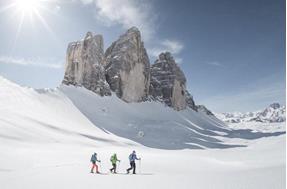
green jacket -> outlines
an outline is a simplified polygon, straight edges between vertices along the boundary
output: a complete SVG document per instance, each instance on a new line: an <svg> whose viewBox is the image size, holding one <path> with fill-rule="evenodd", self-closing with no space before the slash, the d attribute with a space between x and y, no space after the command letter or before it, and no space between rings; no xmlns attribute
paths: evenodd
<svg viewBox="0 0 287 189"><path fill-rule="evenodd" d="M112 163L113 164L117 164L115 163L120 160L117 159L117 155L115 154L111 156L110 160Z"/></svg>

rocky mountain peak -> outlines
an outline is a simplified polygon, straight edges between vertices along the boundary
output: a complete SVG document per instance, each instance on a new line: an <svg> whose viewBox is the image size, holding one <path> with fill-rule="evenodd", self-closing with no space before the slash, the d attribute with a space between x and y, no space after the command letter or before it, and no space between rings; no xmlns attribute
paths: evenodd
<svg viewBox="0 0 287 189"><path fill-rule="evenodd" d="M115 92L117 96L127 102L137 102L144 101L148 95L150 75L150 65L149 60L144 44L141 40L141 36L139 31L137 28L133 27L120 37L117 41L113 42L111 46L107 49L105 53L106 68L106 75L107 81L111 88L111 90Z"/></svg>
<svg viewBox="0 0 287 189"><path fill-rule="evenodd" d="M253 112L242 113L238 112L232 113L227 113L217 114L217 117L221 119L226 122L234 123L249 122L261 122L268 123L281 122L285 122L286 120L286 111L285 106L282 106L278 103L274 103L265 108L262 110L257 111Z"/></svg>
<svg viewBox="0 0 287 189"><path fill-rule="evenodd" d="M280 104L278 103L273 103L268 106L274 109L276 109L280 108Z"/></svg>
<svg viewBox="0 0 287 189"><path fill-rule="evenodd" d="M140 31L137 27L133 26L134 27L129 28L126 33L127 34L131 34L140 35Z"/></svg>
<svg viewBox="0 0 287 189"><path fill-rule="evenodd" d="M185 76L181 70L177 65L173 58L169 52L165 52L160 54L158 58L155 62L151 67L150 93L153 98L157 100L162 101L167 105L172 107L177 110L181 110L187 108L186 95L186 80Z"/></svg>
<svg viewBox="0 0 287 189"><path fill-rule="evenodd" d="M174 63L175 65L175 62L173 58L173 57L170 52L162 52L159 56L159 61L165 61L169 63Z"/></svg>
<svg viewBox="0 0 287 189"><path fill-rule="evenodd" d="M112 95L110 89L106 81L105 74L105 70L103 66L104 58L104 52L103 39L102 35L95 35L91 32L88 32L85 37L84 40L80 41L73 42L68 45L66 60L65 74L62 83L68 85L82 86L102 96Z"/></svg>
<svg viewBox="0 0 287 189"><path fill-rule="evenodd" d="M114 42L110 46L104 53L103 39L102 35L96 35L89 31L83 40L70 43L67 50L66 66L63 84L70 85L82 86L102 96L111 95L112 90L121 99L126 102L138 102L145 101L149 99L160 101L177 110L183 110L188 107L196 111L198 108L195 104L193 98L186 88L186 77L174 59L170 52L164 52L160 54L154 64L151 67L144 43L141 38L141 34L138 28L133 27L129 29Z"/></svg>

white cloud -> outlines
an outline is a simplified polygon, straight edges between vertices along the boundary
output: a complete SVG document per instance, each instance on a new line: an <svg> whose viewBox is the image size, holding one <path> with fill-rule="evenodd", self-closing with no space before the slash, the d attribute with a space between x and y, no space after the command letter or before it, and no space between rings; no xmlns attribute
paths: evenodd
<svg viewBox="0 0 287 189"><path fill-rule="evenodd" d="M120 25L122 28L127 29L133 26L135 26L139 28L142 34L144 41L148 43L153 43L147 46L149 47L148 50L151 56L156 57L162 52L169 51L175 56L176 56L181 52L184 47L183 43L176 40L167 39L161 40L156 34L157 25L156 24L156 20L158 16L151 3L147 1L143 2L142 0L79 0L85 5L91 5L95 6L95 11L96 19L108 26L116 25ZM183 61L181 58L175 58L178 63ZM157 41L161 41L157 43Z"/></svg>
<svg viewBox="0 0 287 189"><path fill-rule="evenodd" d="M178 57L175 57L183 50L184 46L182 42L175 40L171 40L167 39L163 41L156 47L155 48L151 48L150 52L149 52L151 56L157 58L160 53L165 52L171 52L174 57L177 63L182 63L183 59Z"/></svg>
<svg viewBox="0 0 287 189"><path fill-rule="evenodd" d="M208 62L207 64L212 66L223 67L223 64L220 63L216 61L212 61L214 62Z"/></svg>
<svg viewBox="0 0 287 189"><path fill-rule="evenodd" d="M153 36L155 26L154 21L155 17L156 19L156 14L152 10L152 6L147 2L142 2L142 0L79 0L85 5L91 4L95 6L95 14L97 19L106 25L109 26L118 24L125 29L127 29L133 26L137 27L141 30L144 40L148 40Z"/></svg>
<svg viewBox="0 0 287 189"><path fill-rule="evenodd" d="M44 61L38 58L39 59L29 59L19 58L4 56L0 56L0 64L13 64L25 66L34 66L50 68L55 69L61 69L63 67L63 63L61 62L56 62L51 60L47 61Z"/></svg>
<svg viewBox="0 0 287 189"><path fill-rule="evenodd" d="M80 1L84 4L89 4L93 2L95 0L82 0Z"/></svg>
<svg viewBox="0 0 287 189"><path fill-rule="evenodd" d="M181 42L174 40L169 40L167 39L163 41L162 44L162 45L168 49L168 51L172 52L172 53L176 54L180 53L184 46L183 45Z"/></svg>

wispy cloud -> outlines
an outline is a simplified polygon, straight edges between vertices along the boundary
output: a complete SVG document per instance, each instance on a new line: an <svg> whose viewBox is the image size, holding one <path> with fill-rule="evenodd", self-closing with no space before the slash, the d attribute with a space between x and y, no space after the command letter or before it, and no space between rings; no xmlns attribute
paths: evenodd
<svg viewBox="0 0 287 189"><path fill-rule="evenodd" d="M174 56L178 56L184 47L183 43L177 40L173 39L161 39L156 35L156 31L158 27L156 21L158 17L157 13L154 9L151 2L147 1L143 2L142 0L79 0L85 5L90 5L95 6L95 11L96 19L102 22L107 26L118 25L125 29L135 26L140 29L144 39L146 43L152 42L152 45L148 45L148 50L151 56L156 57L162 52L167 51L171 52ZM178 63L182 62L182 58L175 58ZM160 41L157 43L155 42Z"/></svg>
<svg viewBox="0 0 287 189"><path fill-rule="evenodd" d="M172 53L175 57L176 62L178 63L182 63L182 58L178 58L177 55L183 50L184 46L182 42L175 40L171 40L167 39L165 40L164 40L160 43L159 43L157 47L151 48L149 52L153 57L158 57L158 55L162 52L168 52Z"/></svg>
<svg viewBox="0 0 287 189"><path fill-rule="evenodd" d="M142 0L79 0L85 5L93 5L95 8L95 12L96 18L103 23L108 26L115 25L119 25L125 29L135 26L139 28L142 32L143 36L145 40L149 40L153 36L154 32L155 24L154 20L157 16L153 10L152 12L152 7L150 3L146 2L143 3Z"/></svg>
<svg viewBox="0 0 287 189"><path fill-rule="evenodd" d="M61 61L57 61L57 62L52 60L44 61L39 58L27 59L23 58L19 58L4 56L0 56L0 64L13 64L25 66L32 66L43 67L55 69L59 69L63 68L63 64Z"/></svg>
<svg viewBox="0 0 287 189"><path fill-rule="evenodd" d="M216 61L212 61L214 62L209 62L206 64L213 66L219 67L223 67L223 64Z"/></svg>

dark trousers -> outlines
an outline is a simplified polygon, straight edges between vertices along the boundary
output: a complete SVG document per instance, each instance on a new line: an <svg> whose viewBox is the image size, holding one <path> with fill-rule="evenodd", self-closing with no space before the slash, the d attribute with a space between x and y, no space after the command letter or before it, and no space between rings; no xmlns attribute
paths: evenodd
<svg viewBox="0 0 287 189"><path fill-rule="evenodd" d="M112 164L113 168L110 169L111 173L113 170L115 174L116 172L116 164Z"/></svg>
<svg viewBox="0 0 287 189"><path fill-rule="evenodd" d="M133 169L133 174L135 174L136 168L136 166L135 161L131 161L130 164L131 167L127 169L128 172Z"/></svg>

